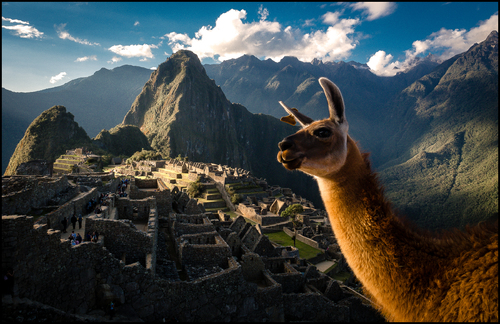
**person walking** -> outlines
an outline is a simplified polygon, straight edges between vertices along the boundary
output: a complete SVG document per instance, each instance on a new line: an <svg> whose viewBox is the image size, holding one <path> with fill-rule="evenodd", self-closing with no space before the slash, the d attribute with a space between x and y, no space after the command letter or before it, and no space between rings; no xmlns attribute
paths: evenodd
<svg viewBox="0 0 500 324"><path fill-rule="evenodd" d="M68 219L67 221L66 215L62 221L61 221L63 228L63 233L66 233L66 229L68 224Z"/></svg>
<svg viewBox="0 0 500 324"><path fill-rule="evenodd" d="M78 219L79 229L83 228L82 227L82 223L83 219L81 214L79 214Z"/></svg>
<svg viewBox="0 0 500 324"><path fill-rule="evenodd" d="M110 320L112 320L115 314L114 304L112 301L110 304Z"/></svg>
<svg viewBox="0 0 500 324"><path fill-rule="evenodd" d="M77 219L75 215L74 214L71 218L71 222L73 226L73 230L75 230L75 226L76 226Z"/></svg>

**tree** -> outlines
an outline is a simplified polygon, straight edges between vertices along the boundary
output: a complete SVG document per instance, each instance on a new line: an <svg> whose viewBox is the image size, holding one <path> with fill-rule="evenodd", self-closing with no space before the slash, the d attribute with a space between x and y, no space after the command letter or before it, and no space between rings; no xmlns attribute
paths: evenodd
<svg viewBox="0 0 500 324"><path fill-rule="evenodd" d="M199 176L195 182L192 182L188 184L187 191L188 195L192 198L199 197L202 193L204 190L204 188L202 184L201 183L201 179Z"/></svg>
<svg viewBox="0 0 500 324"><path fill-rule="evenodd" d="M237 194L239 193L235 193L231 195L231 202L236 205L236 204L240 203L242 199L241 195Z"/></svg>
<svg viewBox="0 0 500 324"><path fill-rule="evenodd" d="M289 206L282 212L280 216L291 220L294 230L294 237L293 235L294 247L295 247L296 238L297 232L297 228L301 226L301 222L297 219L297 215L303 212L303 206L300 204L294 204Z"/></svg>

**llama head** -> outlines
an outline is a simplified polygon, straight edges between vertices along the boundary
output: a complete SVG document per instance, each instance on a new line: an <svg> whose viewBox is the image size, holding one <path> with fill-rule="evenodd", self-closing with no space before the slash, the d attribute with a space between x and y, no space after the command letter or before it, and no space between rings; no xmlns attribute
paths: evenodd
<svg viewBox="0 0 500 324"><path fill-rule="evenodd" d="M281 119L283 121L294 125L296 120L302 125L302 129L294 134L287 137L278 144L280 151L277 157L278 161L283 164L286 169L291 170L297 169L311 175L321 177L325 177L339 170L345 162L347 155L347 138L348 124L345 116L343 99L340 91L336 85L326 78L322 77L319 82L323 89L327 99L330 117L322 120L316 121L302 114L295 108L290 108L280 101L280 103L283 107L290 115Z"/></svg>

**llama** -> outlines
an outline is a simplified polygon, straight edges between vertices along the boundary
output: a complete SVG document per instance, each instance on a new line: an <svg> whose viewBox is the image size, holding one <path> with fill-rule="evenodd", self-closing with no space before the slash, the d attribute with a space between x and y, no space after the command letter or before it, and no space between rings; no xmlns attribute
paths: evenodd
<svg viewBox="0 0 500 324"><path fill-rule="evenodd" d="M425 232L410 226L395 215L390 202L385 199L376 174L372 172L367 153L361 153L357 145L348 134L348 124L345 116L343 98L337 86L326 78L320 78L319 82L323 89L327 99L330 117L319 121L315 121L280 102L289 115L281 120L294 125L297 120L303 129L285 138L279 145L278 161L288 170L299 170L316 178L337 241L349 265L374 304L387 319L393 321L498 321L498 221L489 226L482 223L474 227L467 227L465 231L454 230L438 235Z"/></svg>

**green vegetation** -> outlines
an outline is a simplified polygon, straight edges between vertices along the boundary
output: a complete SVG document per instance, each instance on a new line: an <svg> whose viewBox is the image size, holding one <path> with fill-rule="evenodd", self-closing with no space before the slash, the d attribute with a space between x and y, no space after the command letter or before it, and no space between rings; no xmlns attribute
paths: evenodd
<svg viewBox="0 0 500 324"><path fill-rule="evenodd" d="M341 271L341 272L334 274L336 275L330 276L334 279L340 281L344 283L345 281L349 279L351 274L349 272L345 271Z"/></svg>
<svg viewBox="0 0 500 324"><path fill-rule="evenodd" d="M196 181L189 183L187 190L188 195L192 198L200 197L203 192L204 188L200 181L201 179L199 176Z"/></svg>
<svg viewBox="0 0 500 324"><path fill-rule="evenodd" d="M175 160L187 162L189 160L187 156L185 156L183 157L180 153L175 159Z"/></svg>
<svg viewBox="0 0 500 324"><path fill-rule="evenodd" d="M229 184L224 186L226 191L230 196L231 201L234 205L238 204L242 201L242 197L240 194L236 193L236 188L240 187L242 187L236 184Z"/></svg>
<svg viewBox="0 0 500 324"><path fill-rule="evenodd" d="M161 153L158 152L153 150L147 150L141 149L143 150L135 152L130 158L129 157L126 161L127 165L132 163L132 161L151 160L158 160L162 159Z"/></svg>
<svg viewBox="0 0 500 324"><path fill-rule="evenodd" d="M231 195L231 201L234 205L239 204L242 200L242 196L240 194L236 193L235 193Z"/></svg>
<svg viewBox="0 0 500 324"><path fill-rule="evenodd" d="M236 213L232 211L226 211L228 212L224 212L230 215L231 219L234 219L238 217L239 215Z"/></svg>
<svg viewBox="0 0 500 324"><path fill-rule="evenodd" d="M293 222L294 219L295 220L297 214L301 214L299 213L303 212L303 206L300 204L294 204L289 206L281 213L281 215L279 216L286 218L291 218Z"/></svg>
<svg viewBox="0 0 500 324"><path fill-rule="evenodd" d="M303 206L300 204L294 204L289 206L282 212L280 216L286 219L290 219L293 225L294 231L295 233L298 227L299 229L302 225L302 223L297 219L297 215L302 212L303 212ZM295 235L293 239L294 241L294 247L295 245Z"/></svg>
<svg viewBox="0 0 500 324"><path fill-rule="evenodd" d="M13 175L20 164L32 160L43 159L53 163L59 156L65 154L66 150L81 146L86 146L90 145L91 141L83 128L79 126L74 120L74 116L66 110L65 106L54 106L43 112L36 118L33 121L25 132L24 136L18 144L10 160L4 175Z"/></svg>
<svg viewBox="0 0 500 324"><path fill-rule="evenodd" d="M297 241L296 246L299 250L299 254L301 258L308 259L315 257L319 253L321 253L321 251L306 244L299 241ZM268 236L271 241L284 246L292 246L293 242L292 238L282 231L279 232L271 233L264 235Z"/></svg>
<svg viewBox="0 0 500 324"><path fill-rule="evenodd" d="M103 129L93 140L94 145L95 147L103 150L103 153L98 153L94 150L92 150L98 154L103 155L105 152L114 156L125 155L130 156L141 149L150 150L152 149L146 137L137 126L129 125L119 125L109 130Z"/></svg>
<svg viewBox="0 0 500 324"><path fill-rule="evenodd" d="M110 154L105 154L101 156L101 161L103 168L107 166L111 163L111 159L114 157Z"/></svg>

